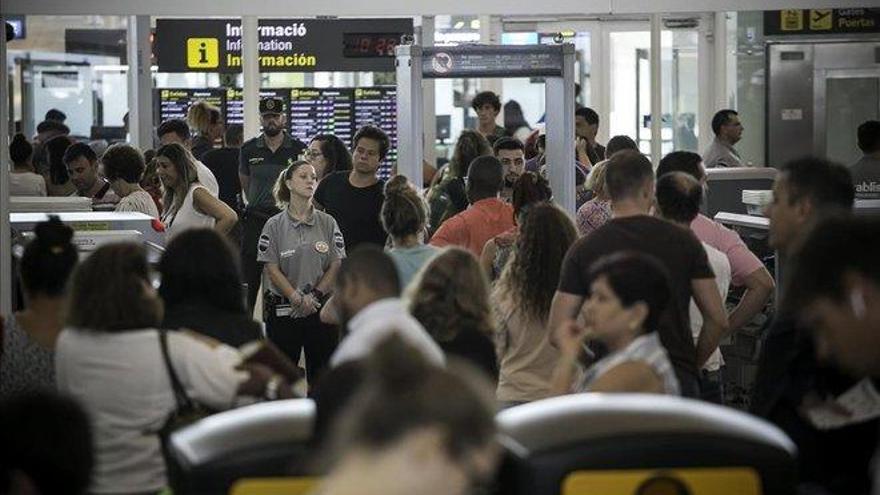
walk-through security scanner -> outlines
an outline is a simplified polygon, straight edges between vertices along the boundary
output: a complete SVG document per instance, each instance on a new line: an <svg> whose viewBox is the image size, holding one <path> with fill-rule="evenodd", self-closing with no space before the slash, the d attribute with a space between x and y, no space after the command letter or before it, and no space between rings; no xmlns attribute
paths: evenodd
<svg viewBox="0 0 880 495"><path fill-rule="evenodd" d="M422 169L424 151L422 83L423 79L444 78L492 78L541 77L545 78L546 103L547 157L549 181L557 204L571 214L575 213L575 165L574 126L575 98L574 75L575 48L573 44L544 45L497 46L491 45L434 46L404 45L396 47L398 150L398 173L405 175L419 189L423 188Z"/></svg>

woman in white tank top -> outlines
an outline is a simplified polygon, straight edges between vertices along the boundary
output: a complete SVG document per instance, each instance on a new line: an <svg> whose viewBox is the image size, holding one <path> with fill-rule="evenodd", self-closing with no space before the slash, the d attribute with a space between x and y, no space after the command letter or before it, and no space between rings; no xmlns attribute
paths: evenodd
<svg viewBox="0 0 880 495"><path fill-rule="evenodd" d="M188 229L205 227L213 228L223 235L229 232L238 220L236 213L224 203L211 194L207 188L198 182L196 169L193 157L183 146L175 143L163 146L156 151L157 174L163 185L163 202L165 209L161 218L166 228L167 241Z"/></svg>
<svg viewBox="0 0 880 495"><path fill-rule="evenodd" d="M656 331L660 317L671 300L670 282L664 267L654 257L629 252L611 255L602 258L590 267L590 295L583 308L584 327L570 320L556 330L556 339L563 356L558 367L554 388L557 393L586 392L635 392L680 395L679 384L668 356ZM576 368L586 338L601 344L608 350L607 355L593 364L577 377Z"/></svg>

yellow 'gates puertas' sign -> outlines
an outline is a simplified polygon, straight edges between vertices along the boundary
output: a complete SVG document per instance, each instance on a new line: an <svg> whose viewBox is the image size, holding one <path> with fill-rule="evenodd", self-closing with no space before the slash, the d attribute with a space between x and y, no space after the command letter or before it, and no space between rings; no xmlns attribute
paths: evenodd
<svg viewBox="0 0 880 495"><path fill-rule="evenodd" d="M880 33L880 8L851 8L849 9L792 9L777 11L764 11L764 36L793 35L816 35L858 33Z"/></svg>
<svg viewBox="0 0 880 495"><path fill-rule="evenodd" d="M394 71L393 47L400 43L401 37L413 35L412 18L391 19L263 19L258 23L259 67L261 72L366 71ZM159 72L210 72L233 73L242 71L242 29L240 19L158 19L156 24L155 51Z"/></svg>

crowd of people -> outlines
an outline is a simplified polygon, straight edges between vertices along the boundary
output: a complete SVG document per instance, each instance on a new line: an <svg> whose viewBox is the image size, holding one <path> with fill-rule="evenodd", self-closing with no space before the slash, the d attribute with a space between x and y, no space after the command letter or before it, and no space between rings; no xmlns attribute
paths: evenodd
<svg viewBox="0 0 880 495"><path fill-rule="evenodd" d="M392 144L385 131L369 124L356 131L349 146L334 135L320 134L305 143L286 133L283 100L265 97L259 104L262 133L244 142L240 126L224 126L221 111L202 101L191 106L186 120L165 121L157 128L158 149L142 151L121 142L101 151L70 138L59 115L47 116L34 142L16 134L10 146L13 195L83 195L99 207L143 213L163 222L168 243L154 274L141 245L109 243L79 261L71 229L55 217L37 227L18 264L25 307L3 318L0 363L0 491L18 493L80 493L159 493L167 484L163 444L176 414L196 403L207 413L261 401L306 395L315 399L324 493L430 492L461 493L490 479L500 456L494 440L494 411L559 395L589 392L666 394L725 405L723 341L764 313L779 281L781 296L765 333L750 411L782 428L798 444L799 482L812 493L863 494L870 492L870 459L877 446L880 345L880 224L852 214L854 199L873 192L880 148L880 122L867 122L857 130L864 158L851 168L812 156L780 165L768 210L770 244L784 264L784 279L777 281L737 233L700 213L707 190L707 167L741 165L734 146L744 130L734 110L720 110L711 123L716 137L703 155L679 150L662 157L656 170L628 136L615 136L604 147L596 141L600 116L585 106L575 112L578 212L573 216L556 206L545 174L551 166L542 154L547 138L520 119L507 128L495 124L502 105L497 95L482 92L473 100L479 126L460 135L451 160L421 192L402 174L381 181L378 171ZM78 461L70 464L53 449L56 442ZM741 294L736 305L726 305L731 290Z"/></svg>

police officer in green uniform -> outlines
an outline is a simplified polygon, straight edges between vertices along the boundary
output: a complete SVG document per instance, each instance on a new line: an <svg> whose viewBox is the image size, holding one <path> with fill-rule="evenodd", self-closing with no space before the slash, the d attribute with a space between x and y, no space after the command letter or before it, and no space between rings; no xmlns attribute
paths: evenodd
<svg viewBox="0 0 880 495"><path fill-rule="evenodd" d="M326 302L345 253L345 242L335 219L330 215L314 208L312 200L318 182L314 167L306 161L296 161L281 172L274 190L276 202L282 211L268 219L259 238L257 260L264 263L264 318L268 337L294 361L298 362L301 350L305 349L307 379L310 385L314 383L320 371L326 366L338 342L337 328L321 323L319 315L320 307Z"/></svg>
<svg viewBox="0 0 880 495"><path fill-rule="evenodd" d="M284 129L286 121L283 100L269 97L261 99L259 106L263 133L242 145L239 157L239 176L247 204L242 217L242 228L241 257L243 274L248 288L248 309L253 309L259 289L261 271L261 265L257 260L257 247L258 239L267 220L278 212L273 195L273 188L282 170L297 161L306 148L305 144L289 135Z"/></svg>

